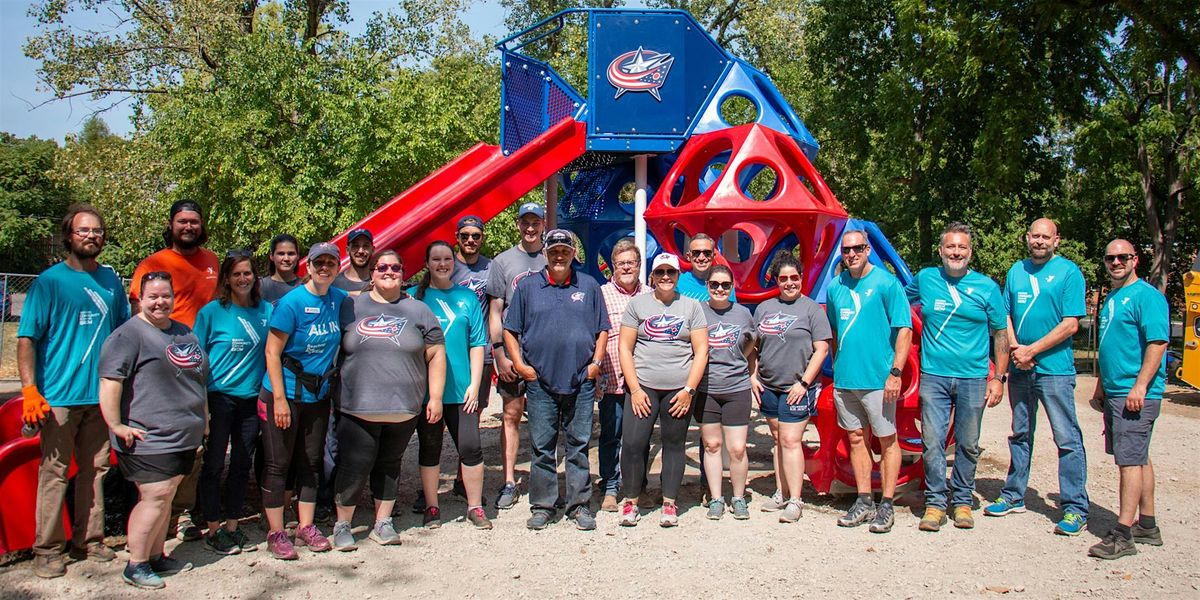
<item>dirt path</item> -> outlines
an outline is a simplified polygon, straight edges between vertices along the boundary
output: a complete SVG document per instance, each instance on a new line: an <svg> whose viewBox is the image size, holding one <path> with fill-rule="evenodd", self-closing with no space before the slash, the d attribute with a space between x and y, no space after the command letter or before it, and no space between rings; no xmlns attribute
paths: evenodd
<svg viewBox="0 0 1200 600"><path fill-rule="evenodd" d="M1200 598L1200 466L1200 392L1173 391L1155 431L1153 451L1158 477L1158 518L1167 544L1161 548L1139 547L1141 555L1106 563L1085 557L1086 549L1115 522L1117 472L1103 452L1100 417L1081 400L1077 403L1089 454L1089 488L1092 504L1088 533L1074 539L1053 535L1057 486L1055 452L1045 417L1040 416L1026 513L997 519L979 517L973 532L947 528L938 534L919 533L920 493L906 494L892 534L872 535L865 528L839 529L833 521L849 500L811 495L801 522L785 526L757 509L764 495L773 491L765 423L752 436L752 519L708 521L697 503L701 491L694 459L686 475L680 528L659 529L655 510L636 528L619 528L614 513L600 513L598 531L581 533L562 521L539 533L525 530L526 502L495 517L495 531L475 531L459 518L466 507L446 492L441 503L446 517L458 519L433 532L419 529L419 516L407 514L397 520L405 545L385 549L364 541L358 552L315 556L302 550L300 561L281 564L263 551L221 558L195 543L176 546L174 555L195 562L197 569L170 578L161 598L335 598L357 600L401 596L454 598L647 597L682 598L793 598L797 596L875 598L1019 597ZM66 577L49 581L36 580L28 560L0 569L0 596L7 598L102 598L151 597L119 582L121 565L72 564ZM977 490L984 499L997 496L1007 468L1008 410L1001 408L986 413ZM499 484L496 452L499 421L494 402L485 421L489 496ZM409 503L416 485L415 450L406 459L401 498ZM1089 397L1095 380L1081 376L1077 399ZM246 531L257 540L264 534L253 524ZM366 520L361 521L358 536L365 537Z"/></svg>

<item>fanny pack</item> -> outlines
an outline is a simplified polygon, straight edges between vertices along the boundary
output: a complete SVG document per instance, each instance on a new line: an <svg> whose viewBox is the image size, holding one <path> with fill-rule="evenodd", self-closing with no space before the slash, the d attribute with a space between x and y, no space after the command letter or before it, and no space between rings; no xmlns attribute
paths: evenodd
<svg viewBox="0 0 1200 600"><path fill-rule="evenodd" d="M330 367L321 375L310 374L304 371L301 362L289 355L282 355L281 360L282 366L294 374L297 384L295 388L293 401L298 404L302 402L302 388L312 393L318 402L325 399L335 387L334 383L338 375L337 360L331 361ZM320 394L321 388L328 384L325 398Z"/></svg>

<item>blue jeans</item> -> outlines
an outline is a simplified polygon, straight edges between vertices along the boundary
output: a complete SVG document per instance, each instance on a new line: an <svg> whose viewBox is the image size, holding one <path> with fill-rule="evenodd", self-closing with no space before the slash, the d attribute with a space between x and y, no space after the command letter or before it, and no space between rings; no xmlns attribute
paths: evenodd
<svg viewBox="0 0 1200 600"><path fill-rule="evenodd" d="M624 403L624 394L604 394L599 401L600 432L598 446L599 470L605 495L619 496L621 483L620 457L622 422Z"/></svg>
<svg viewBox="0 0 1200 600"><path fill-rule="evenodd" d="M565 435L566 491L565 499L568 515L578 507L588 505L591 496L588 451L591 434L594 397L594 380L584 380L575 394L557 394L547 391L539 381L528 382L526 393L526 408L531 449L529 496L532 511L554 511L559 496L557 472L557 448L560 428Z"/></svg>
<svg viewBox="0 0 1200 600"><path fill-rule="evenodd" d="M980 454L979 439L986 398L986 378L955 378L922 373L920 379L921 416L925 481L925 506L946 510L948 495L952 506L972 506L977 464ZM947 488L945 447L952 411L954 420L956 447L955 458L949 489Z"/></svg>
<svg viewBox="0 0 1200 600"><path fill-rule="evenodd" d="M1011 461L1005 485L1000 496L1010 501L1023 500L1028 482L1038 402L1044 406L1051 426L1054 440L1058 448L1059 464L1060 506L1064 512L1072 512L1087 517L1089 501L1086 489L1086 455L1074 403L1075 375L1047 375L1014 370L1009 381L1010 402L1012 409L1012 434L1009 439Z"/></svg>

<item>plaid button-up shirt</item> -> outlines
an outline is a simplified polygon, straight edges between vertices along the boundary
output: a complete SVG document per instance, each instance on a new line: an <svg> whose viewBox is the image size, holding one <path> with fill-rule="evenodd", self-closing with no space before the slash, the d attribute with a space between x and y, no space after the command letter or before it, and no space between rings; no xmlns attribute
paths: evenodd
<svg viewBox="0 0 1200 600"><path fill-rule="evenodd" d="M633 297L650 291L650 289L639 282L634 292L630 293L625 291L611 281L600 287L608 312L611 327L606 349L606 355L601 367L602 382L600 386L601 394L625 394L624 380L619 363L619 337L622 317L629 303Z"/></svg>

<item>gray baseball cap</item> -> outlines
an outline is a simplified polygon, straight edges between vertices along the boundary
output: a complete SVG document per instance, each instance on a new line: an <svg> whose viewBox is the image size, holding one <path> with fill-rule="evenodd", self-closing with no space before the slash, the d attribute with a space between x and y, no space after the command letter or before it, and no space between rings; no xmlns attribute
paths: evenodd
<svg viewBox="0 0 1200 600"><path fill-rule="evenodd" d="M328 242L319 242L311 247L308 253L307 258L310 262L321 256L332 256L337 262L341 260L340 252L337 246Z"/></svg>

